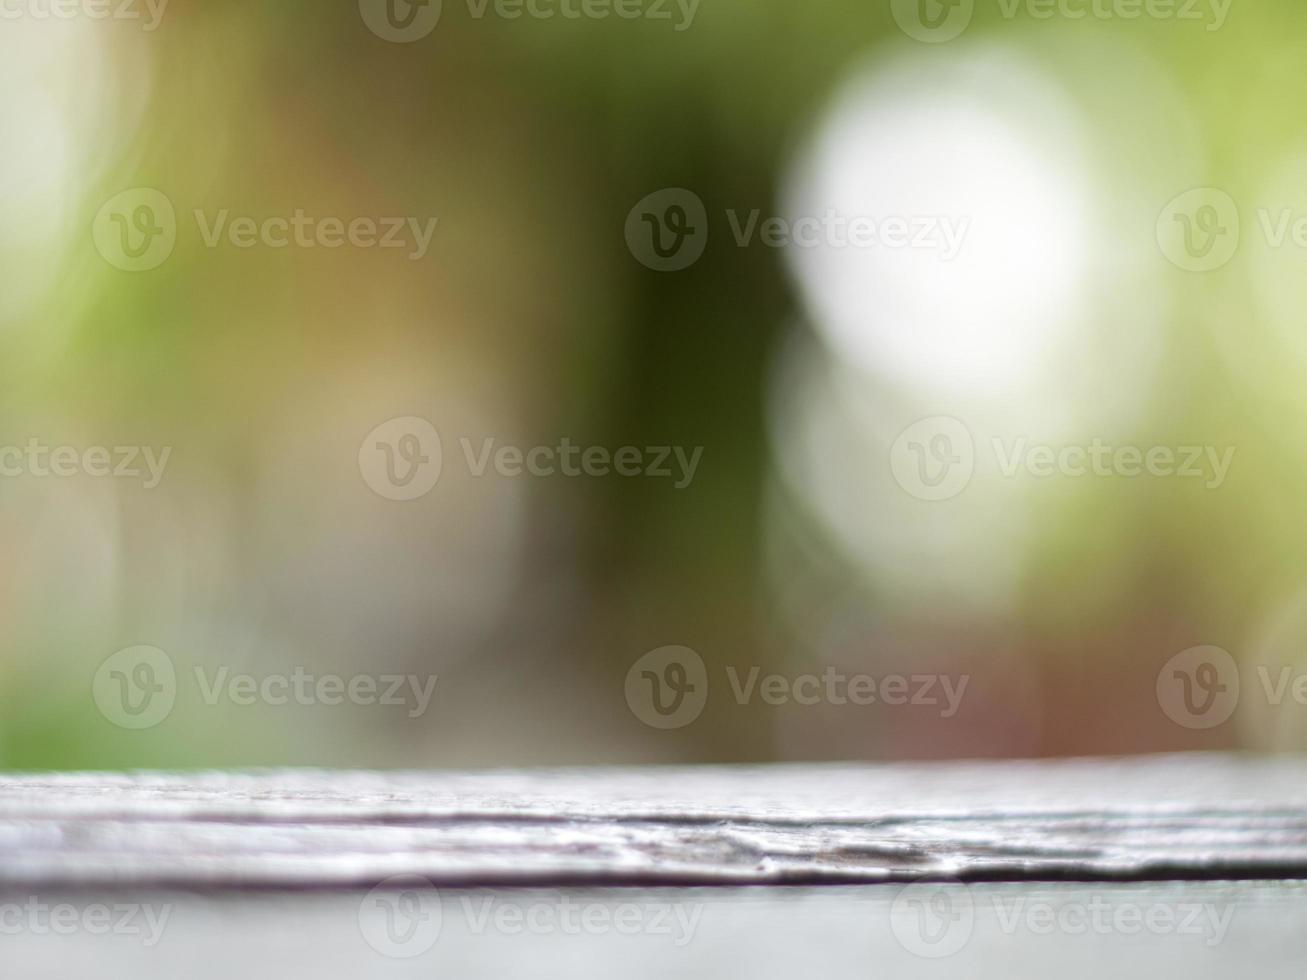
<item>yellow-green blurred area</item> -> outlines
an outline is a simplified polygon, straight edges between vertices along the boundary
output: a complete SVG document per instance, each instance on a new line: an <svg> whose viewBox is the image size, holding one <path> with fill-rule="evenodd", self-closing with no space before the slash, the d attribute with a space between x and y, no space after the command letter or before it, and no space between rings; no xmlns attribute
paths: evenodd
<svg viewBox="0 0 1307 980"><path fill-rule="evenodd" d="M171 0L153 31L140 20L37 17L38 0L15 1L0 19L0 447L172 447L162 480L24 474L0 476L0 765L10 769L318 764L379 767L1063 755L1230 747L1282 750L1307 744L1307 709L1288 686L1278 705L1258 679L1307 672L1307 253L1291 230L1307 214L1306 11L1298 0L1160 5L979 0L959 37L922 40L900 26L902 3L708 0L661 18L503 16L493 3L445 0L435 30L407 44L377 36L352 0ZM438 675L429 711L360 704L208 704L194 669L252 674ZM845 674L967 676L966 696L950 718L904 705L740 701L725 676L820 674L832 665ZM736 225L755 213L792 220L834 213L965 220L966 244L951 262L928 249L739 244ZM646 477L474 474L460 445L554 446L564 437L580 447L703 447L692 482ZM287 217L438 217L429 250L207 244L213 216ZM1085 447L1234 449L1223 477L1005 472L1003 446ZM713 688L700 718L672 731L644 725L622 694L628 670L646 652L672 644L697 650ZM177 664L177 705L162 723L136 731L111 723L91 696L97 670L116 650L157 646ZM418 500L387 500L360 476L359 445L387 419L429 419L445 449L440 483ZM1205 644L1226 649L1240 666L1244 690L1229 721L1207 728L1178 724L1159 703L1158 673L1179 652ZM176 249L159 267L130 273L105 260L91 231L105 202L138 187L161 191L176 209ZM678 272L647 268L623 234L633 205L663 188L685 188L704 203L709 232L702 258ZM963 491L936 501L905 488L892 463L901 433L933 417L960 420L975 443L974 474ZM1167 251L1168 203L1198 187L1238 205L1238 250L1218 268L1191 268ZM1197 231L1231 232L1227 215L1201 206ZM920 0L925 24L951 6Z"/></svg>

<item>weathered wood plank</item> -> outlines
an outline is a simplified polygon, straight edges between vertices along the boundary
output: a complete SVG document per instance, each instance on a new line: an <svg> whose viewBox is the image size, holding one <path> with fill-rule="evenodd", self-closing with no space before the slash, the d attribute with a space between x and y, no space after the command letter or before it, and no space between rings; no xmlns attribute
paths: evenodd
<svg viewBox="0 0 1307 980"><path fill-rule="evenodd" d="M1173 756L1122 760L920 765L832 765L480 773L345 773L321 772L9 776L0 778L0 881L11 884L327 887L370 885L397 874L419 874L438 885L848 883L947 877L962 880L1307 877L1307 768L1301 760L1208 756Z"/></svg>

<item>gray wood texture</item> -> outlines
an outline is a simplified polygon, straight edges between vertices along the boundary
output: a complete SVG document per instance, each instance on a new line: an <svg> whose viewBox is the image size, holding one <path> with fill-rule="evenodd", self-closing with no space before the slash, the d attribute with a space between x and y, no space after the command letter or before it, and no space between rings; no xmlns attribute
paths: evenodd
<svg viewBox="0 0 1307 980"><path fill-rule="evenodd" d="M439 886L867 883L921 879L1077 880L1307 878L1307 767L1298 759L1187 755L1114 760L918 765L837 765L466 773L358 773L303 771L238 773L13 775L0 778L0 885L53 887L330 888L369 886L398 874L418 874Z"/></svg>

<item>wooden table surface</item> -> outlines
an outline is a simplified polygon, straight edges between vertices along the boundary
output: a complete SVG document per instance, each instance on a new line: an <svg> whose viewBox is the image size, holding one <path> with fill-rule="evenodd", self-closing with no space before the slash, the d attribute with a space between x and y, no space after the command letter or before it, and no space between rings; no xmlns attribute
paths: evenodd
<svg viewBox="0 0 1307 980"><path fill-rule="evenodd" d="M533 976L803 975L816 970L839 975L927 976L1030 973L1225 976L1235 967L1268 976L1298 975L1307 945L1307 810L1307 767L1301 759L1192 756L1053 762L438 773L253 772L249 773L20 775L0 777L0 958L26 976L434 976L495 976L533 964ZM104 908L135 916L105 930Z"/></svg>
<svg viewBox="0 0 1307 980"><path fill-rule="evenodd" d="M745 884L874 882L939 876L972 879L1307 876L1307 767L1302 760L1183 755L1129 760L918 765L813 765L768 767L464 773L287 772L0 777L0 883L297 887L368 885L402 871L421 874L438 884Z"/></svg>

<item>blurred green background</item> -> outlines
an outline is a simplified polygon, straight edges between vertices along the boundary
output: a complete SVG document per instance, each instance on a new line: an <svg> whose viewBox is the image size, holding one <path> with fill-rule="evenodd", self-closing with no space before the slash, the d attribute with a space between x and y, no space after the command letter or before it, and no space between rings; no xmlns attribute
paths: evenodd
<svg viewBox="0 0 1307 980"><path fill-rule="evenodd" d="M1244 664L1305 669L1307 354L1307 249L1267 246L1257 212L1307 205L1301 113L1307 11L1293 0L1234 1L1222 19L1039 16L980 0L964 33L941 44L910 37L887 2L797 4L766 0L702 0L691 20L504 17L449 0L428 36L395 44L370 31L356 3L171 0L155 31L128 20L0 19L0 446L172 446L162 482L90 477L0 477L0 765L12 769L306 764L380 767L1052 755L1210 748L1292 749L1307 741L1307 707L1245 695L1227 724L1189 729L1159 708L1157 673L1180 650L1213 643ZM961 495L921 501L891 478L892 444L914 419L961 418L982 447L992 437L1054 444L1235 447L1228 479L1004 477L987 458ZM865 201L878 215L951 212L972 222L960 271L933 272L936 257L736 244L727 213L796 216L841 199ZM792 675L834 664L847 672L967 675L967 697L953 718L887 706L737 704L720 678L725 665ZM195 664L234 671L438 674L436 698L421 718L380 706L206 704L188 677ZM430 251L206 246L193 213L439 216ZM645 478L471 476L459 460L459 438L522 445L704 447L692 484ZM696 650L715 684L702 717L672 732L643 725L622 695L627 669L646 652L673 643ZM97 711L92 679L111 653L142 643L169 652L183 681L170 717L148 730L125 730ZM429 419L444 440L441 482L418 501L385 500L360 477L359 446L379 424L404 415ZM1242 241L1231 262L1206 273L1178 267L1158 244L1159 215L1177 194L1218 187L1240 206ZM105 202L137 187L159 189L177 209L176 249L157 269L125 273L101 254L91 228ZM676 273L648 269L623 234L632 206L661 188L686 188L705 204L709 230L703 258Z"/></svg>

